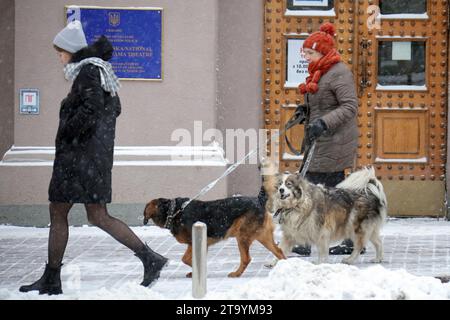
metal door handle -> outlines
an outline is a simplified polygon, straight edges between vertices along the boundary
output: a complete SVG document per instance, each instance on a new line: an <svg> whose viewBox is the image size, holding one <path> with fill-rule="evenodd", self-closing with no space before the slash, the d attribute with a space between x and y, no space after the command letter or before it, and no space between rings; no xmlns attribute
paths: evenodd
<svg viewBox="0 0 450 320"><path fill-rule="evenodd" d="M369 45L369 43L367 39L362 39L360 43L361 61L361 79L359 85L359 89L360 87L359 93L360 97L362 96L364 89L368 87L369 83L368 69L367 62L368 61L367 56L367 49Z"/></svg>

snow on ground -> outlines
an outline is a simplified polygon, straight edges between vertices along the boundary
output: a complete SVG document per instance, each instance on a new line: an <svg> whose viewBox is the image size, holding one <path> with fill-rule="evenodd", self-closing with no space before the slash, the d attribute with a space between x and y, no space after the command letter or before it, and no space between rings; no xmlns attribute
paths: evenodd
<svg viewBox="0 0 450 320"><path fill-rule="evenodd" d="M227 292L207 295L208 299L253 299L276 300L292 299L337 300L358 300L375 299L380 300L429 299L450 299L450 284L443 284L438 280L432 277L416 277L403 270L397 271L390 271L379 265L363 269L342 264L326 264L316 265L298 258L279 261L267 278L263 279L254 279Z"/></svg>
<svg viewBox="0 0 450 320"><path fill-rule="evenodd" d="M397 299L450 299L450 283L443 284L434 277L413 275L405 270L390 270L381 265L362 265L350 266L338 263L316 265L306 259L295 256L279 262L270 272L256 273L252 276L245 275L241 278L231 279L224 276L223 270L219 272L208 269L208 292L204 299L217 300L241 300L250 299L254 300L317 299L355 300L376 299L386 300ZM0 285L0 300L15 299L95 300L110 299L149 300L175 299L180 300L191 300L191 280L184 278L184 273L189 269L178 260L170 259L171 272L163 271L161 279L150 288L141 287L137 281L122 280L110 286L100 285L95 276L101 262L94 262L78 258L77 264L90 275L95 275L89 280L83 279L80 284L66 279L76 279L79 269L71 268L71 264L66 265L62 272L64 294L57 296L41 296L34 292L25 294L19 293L16 287ZM416 219L389 219L382 232L382 236L403 235L410 235L412 240L418 235L423 236L449 235L450 231L450 222L442 220L414 218ZM48 228L26 228L7 226L0 226L0 240L6 240L32 237L41 241L48 236ZM158 241L173 241L168 231L152 226L132 228L141 238L150 235ZM71 236L105 237L104 231L91 227L71 228ZM231 262L239 262L237 253L231 257L221 255L219 250L216 256L209 255L209 259L216 259L219 266ZM111 261L108 267L114 270L128 267L131 262L117 259L117 261ZM253 260L254 265L262 262Z"/></svg>
<svg viewBox="0 0 450 320"><path fill-rule="evenodd" d="M27 238L31 232L34 238L48 238L49 232L48 228L20 227L14 226L0 225L0 239L8 239ZM132 227L132 229L138 236L142 236L151 233L152 237L165 237L170 235L169 230L156 227L152 226L144 226L140 227ZM74 235L85 236L104 236L105 232L98 228L85 225L81 227L70 227L70 236Z"/></svg>
<svg viewBox="0 0 450 320"><path fill-rule="evenodd" d="M18 290L13 291L5 289L0 289L0 300L162 300L167 298L152 290L141 286L135 283L128 282L119 287L106 289L107 288L93 289L80 291L64 288L64 294L54 296L40 295L36 292L31 292L26 294L18 292Z"/></svg>
<svg viewBox="0 0 450 320"><path fill-rule="evenodd" d="M395 235L400 234L406 236L432 236L442 234L449 234L450 230L450 222L442 218L438 219L426 218L389 218L385 225L382 229L381 234L385 236L391 235Z"/></svg>
<svg viewBox="0 0 450 320"><path fill-rule="evenodd" d="M441 300L450 299L450 283L444 284L432 277L420 277L410 274L403 270L391 271L377 264L364 270L357 267L340 264L328 264L316 265L298 258L293 258L278 262L267 278L234 279L235 284L223 292L210 292L203 298L210 300L305 300L365 300L369 299L382 300L423 300L428 299ZM86 288L82 290L71 288L66 286L64 295L53 296L39 295L35 292L24 294L16 290L0 289L0 300L36 300L51 300L151 300L174 299L170 293L171 289L167 291L168 295L162 294L164 288L160 286L157 290L142 287L135 282L127 282L122 285L114 288ZM188 294L178 299L183 300L194 299ZM190 280L184 280L185 285L190 285Z"/></svg>

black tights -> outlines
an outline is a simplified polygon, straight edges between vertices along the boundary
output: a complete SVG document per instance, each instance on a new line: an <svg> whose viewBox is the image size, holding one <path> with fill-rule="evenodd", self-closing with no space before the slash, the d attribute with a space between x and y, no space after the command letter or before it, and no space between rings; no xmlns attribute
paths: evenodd
<svg viewBox="0 0 450 320"><path fill-rule="evenodd" d="M125 223L109 215L105 204L85 204L88 221L106 232L119 242L135 252L139 252L145 247L143 243ZM50 227L48 249L48 263L50 267L58 267L61 265L68 240L69 233L68 228L68 214L73 205L69 203L56 203L52 202L49 207L51 224Z"/></svg>

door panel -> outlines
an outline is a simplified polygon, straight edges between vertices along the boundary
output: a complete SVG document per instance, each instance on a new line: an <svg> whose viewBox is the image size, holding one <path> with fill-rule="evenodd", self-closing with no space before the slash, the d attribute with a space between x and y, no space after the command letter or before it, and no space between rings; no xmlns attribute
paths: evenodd
<svg viewBox="0 0 450 320"><path fill-rule="evenodd" d="M376 114L375 124L376 123L375 139L376 143L375 158L376 163L390 162L388 160L395 160L394 162L416 163L417 162L426 163L427 152L426 139L428 126L427 125L426 112L421 110L409 110L404 112L400 112L396 110L379 110Z"/></svg>
<svg viewBox="0 0 450 320"><path fill-rule="evenodd" d="M445 188L445 171L447 148L447 90L448 86L447 1L441 0L390 1L374 0L297 1L293 0L265 0L264 84L264 106L266 129L282 129L298 104L303 103L303 97L297 91L298 84L306 75L304 62L295 52L307 36L318 29L321 24L327 21L334 23L337 31L336 42L343 61L353 70L359 97L358 124L359 130L359 142L355 168L374 164L378 176L388 191L388 197L392 215L443 215ZM280 143L273 152L279 156L281 170L296 171L303 158L292 155L281 136ZM299 126L288 133L290 139L298 148L301 144L303 127ZM411 193L428 194L429 190L433 190L429 197L417 203ZM306 8L305 3L312 4Z"/></svg>

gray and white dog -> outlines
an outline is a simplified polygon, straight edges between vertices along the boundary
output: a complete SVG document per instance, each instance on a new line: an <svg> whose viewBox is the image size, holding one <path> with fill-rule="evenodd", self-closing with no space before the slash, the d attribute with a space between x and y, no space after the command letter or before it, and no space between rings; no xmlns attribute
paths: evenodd
<svg viewBox="0 0 450 320"><path fill-rule="evenodd" d="M335 188L329 188L322 185L314 185L298 174L285 173L266 176L264 180L264 186L269 198L267 209L278 216L282 232L282 238L280 247L285 255L291 252L292 248L298 244L304 245L308 244L317 246L319 255L318 263L327 262L330 244L345 239L352 239L354 243L354 249L351 255L341 261L347 264L353 264L369 240L374 246L376 250L376 258L371 261L379 264L383 258L383 249L380 237L380 230L386 220L387 212L387 201L382 184L376 177L374 167L368 167L351 174ZM276 264L276 259L272 264Z"/></svg>

